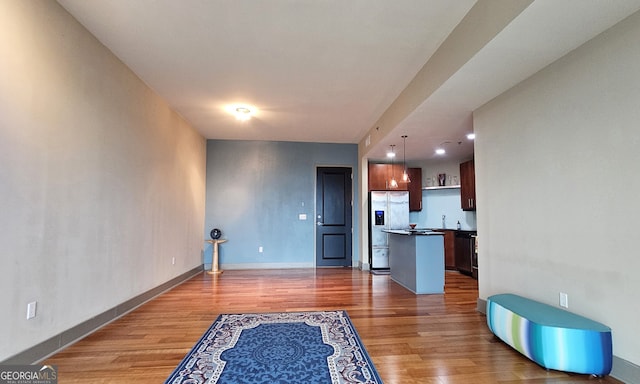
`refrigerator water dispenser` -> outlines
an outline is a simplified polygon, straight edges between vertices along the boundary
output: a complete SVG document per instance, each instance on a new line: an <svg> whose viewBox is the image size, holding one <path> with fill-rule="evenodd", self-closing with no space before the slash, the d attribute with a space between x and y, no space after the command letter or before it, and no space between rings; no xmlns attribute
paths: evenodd
<svg viewBox="0 0 640 384"><path fill-rule="evenodd" d="M375 225L384 225L384 211L382 210L376 210L375 213Z"/></svg>

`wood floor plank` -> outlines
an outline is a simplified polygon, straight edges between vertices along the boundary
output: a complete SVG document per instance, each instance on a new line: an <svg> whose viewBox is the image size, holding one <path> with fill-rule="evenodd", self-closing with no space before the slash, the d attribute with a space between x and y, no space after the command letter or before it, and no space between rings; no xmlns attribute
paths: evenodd
<svg viewBox="0 0 640 384"><path fill-rule="evenodd" d="M154 299L48 359L43 363L59 366L59 383L151 384L162 383L221 313L231 313L335 310L346 309L385 384L412 384L499 383L504 384L527 383L621 383L611 377L600 378L545 370L494 337L487 328L485 316L476 311L477 281L456 272L446 272L444 295L415 295L383 275L374 275L354 269L336 269L252 270L230 270L217 277L203 273Z"/></svg>

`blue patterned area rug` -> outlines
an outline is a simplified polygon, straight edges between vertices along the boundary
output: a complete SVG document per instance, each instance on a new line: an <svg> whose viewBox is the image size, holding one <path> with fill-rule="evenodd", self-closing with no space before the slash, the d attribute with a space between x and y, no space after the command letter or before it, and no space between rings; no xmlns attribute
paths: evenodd
<svg viewBox="0 0 640 384"><path fill-rule="evenodd" d="M348 316L345 311L324 311L318 312L244 314L221 314L209 329L168 378L164 384L194 384L199 383L242 384L329 384L358 383L377 384L382 382Z"/></svg>

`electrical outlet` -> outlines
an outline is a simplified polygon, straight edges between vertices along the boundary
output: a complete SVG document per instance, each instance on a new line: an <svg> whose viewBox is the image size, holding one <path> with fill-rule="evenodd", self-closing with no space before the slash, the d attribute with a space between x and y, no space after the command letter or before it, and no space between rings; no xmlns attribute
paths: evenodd
<svg viewBox="0 0 640 384"><path fill-rule="evenodd" d="M568 297L567 293L560 292L559 295L559 303L560 307L567 308L568 310Z"/></svg>
<svg viewBox="0 0 640 384"><path fill-rule="evenodd" d="M258 250L259 253L263 253L263 248L261 245Z"/></svg>
<svg viewBox="0 0 640 384"><path fill-rule="evenodd" d="M175 265L176 259L175 261L175 257L172 257L172 265Z"/></svg>
<svg viewBox="0 0 640 384"><path fill-rule="evenodd" d="M36 301L28 303L27 308L27 314L26 319L28 320L33 318L36 316L36 312L37 302Z"/></svg>

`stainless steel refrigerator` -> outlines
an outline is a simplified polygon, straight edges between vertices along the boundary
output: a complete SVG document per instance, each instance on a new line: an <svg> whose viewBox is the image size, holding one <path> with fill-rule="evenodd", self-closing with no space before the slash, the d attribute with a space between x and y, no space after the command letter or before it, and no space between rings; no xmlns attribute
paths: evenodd
<svg viewBox="0 0 640 384"><path fill-rule="evenodd" d="M388 240L389 234L382 231L392 229L407 229L409 226L409 196L408 191L371 191L369 194L369 262L372 270L389 269L389 253Z"/></svg>

